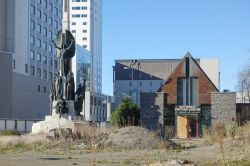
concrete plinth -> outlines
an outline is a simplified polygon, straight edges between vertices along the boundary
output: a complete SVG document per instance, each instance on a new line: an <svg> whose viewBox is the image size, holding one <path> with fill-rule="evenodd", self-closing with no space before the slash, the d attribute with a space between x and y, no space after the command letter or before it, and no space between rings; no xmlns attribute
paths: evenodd
<svg viewBox="0 0 250 166"><path fill-rule="evenodd" d="M55 105L56 107L56 102L53 102L52 113L52 115L48 116L46 116L44 121L38 122L33 124L32 127L32 134L43 133L47 134L50 130L54 129L63 128L71 128L73 132L75 132L79 131L80 127L86 124L86 122L84 122L84 120L82 116L77 116L75 115L74 106L74 101L66 101L68 108L68 113L66 114L61 115L61 119L59 116L59 114L56 114L56 110Z"/></svg>
<svg viewBox="0 0 250 166"><path fill-rule="evenodd" d="M80 127L85 125L86 123L86 122L78 120L69 120L63 117L59 118L60 117L50 116L46 116L44 121L39 122L32 125L32 134L43 133L47 134L50 130L60 128L71 128L73 132L76 132L80 130Z"/></svg>

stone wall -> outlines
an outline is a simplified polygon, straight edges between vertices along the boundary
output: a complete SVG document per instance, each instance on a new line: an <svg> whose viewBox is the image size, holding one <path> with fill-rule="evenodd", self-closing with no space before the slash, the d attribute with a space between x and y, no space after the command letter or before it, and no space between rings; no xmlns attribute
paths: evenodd
<svg viewBox="0 0 250 166"><path fill-rule="evenodd" d="M234 92L222 92L224 93L216 92L212 92L211 95L211 103L212 107L211 108L212 126L216 124L218 122L222 122L226 125L229 125L236 122L236 93Z"/></svg>
<svg viewBox="0 0 250 166"><path fill-rule="evenodd" d="M157 129L161 129L161 131L163 131L164 121L164 98L165 94L160 92L156 92L158 93L141 93L140 101L141 107L140 114L141 124L146 127L146 128L155 130Z"/></svg>

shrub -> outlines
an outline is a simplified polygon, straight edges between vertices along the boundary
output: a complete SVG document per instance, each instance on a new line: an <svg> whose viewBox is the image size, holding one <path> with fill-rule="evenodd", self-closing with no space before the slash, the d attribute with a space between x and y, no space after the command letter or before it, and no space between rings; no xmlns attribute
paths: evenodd
<svg viewBox="0 0 250 166"><path fill-rule="evenodd" d="M139 119L140 115L139 108L129 97L124 97L119 105L116 109L111 115L111 125L121 127L133 125L138 125L139 123Z"/></svg>
<svg viewBox="0 0 250 166"><path fill-rule="evenodd" d="M22 134L18 131L13 129L9 129L1 131L0 132L0 136L18 136Z"/></svg>

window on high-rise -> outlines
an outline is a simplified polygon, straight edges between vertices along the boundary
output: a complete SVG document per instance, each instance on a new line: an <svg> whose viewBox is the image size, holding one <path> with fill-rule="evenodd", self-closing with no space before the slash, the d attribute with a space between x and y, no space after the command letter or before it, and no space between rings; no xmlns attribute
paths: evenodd
<svg viewBox="0 0 250 166"><path fill-rule="evenodd" d="M30 42L33 46L35 43L35 38L32 34L30 37Z"/></svg>
<svg viewBox="0 0 250 166"><path fill-rule="evenodd" d="M40 33L41 33L41 25L39 24L37 24L37 32Z"/></svg>
<svg viewBox="0 0 250 166"><path fill-rule="evenodd" d="M85 41L87 40L87 37L83 37L82 40Z"/></svg>
<svg viewBox="0 0 250 166"><path fill-rule="evenodd" d="M52 31L49 31L49 38L52 39L53 38L53 34Z"/></svg>
<svg viewBox="0 0 250 166"><path fill-rule="evenodd" d="M41 75L41 68L37 68L37 77L39 77L40 79Z"/></svg>
<svg viewBox="0 0 250 166"><path fill-rule="evenodd" d="M52 53L52 49L53 51L52 47L52 46L53 45L49 44L49 52Z"/></svg>
<svg viewBox="0 0 250 166"><path fill-rule="evenodd" d="M83 30L83 33L87 33L87 30Z"/></svg>
<svg viewBox="0 0 250 166"><path fill-rule="evenodd" d="M55 20L54 23L54 27L56 32L58 29L58 21Z"/></svg>
<svg viewBox="0 0 250 166"><path fill-rule="evenodd" d="M43 16L43 21L46 22L47 22L47 14L44 13Z"/></svg>
<svg viewBox="0 0 250 166"><path fill-rule="evenodd" d="M49 11L52 12L53 8L53 7L52 3L49 3Z"/></svg>
<svg viewBox="0 0 250 166"><path fill-rule="evenodd" d="M35 15L35 6L31 5L31 14Z"/></svg>
<svg viewBox="0 0 250 166"><path fill-rule="evenodd" d="M31 20L30 24L30 28L33 30L35 30L35 21L33 20Z"/></svg>
<svg viewBox="0 0 250 166"><path fill-rule="evenodd" d="M72 10L80 10L82 8L78 6L75 7L72 7Z"/></svg>
<svg viewBox="0 0 250 166"><path fill-rule="evenodd" d="M52 80L52 72L49 72L49 80Z"/></svg>
<svg viewBox="0 0 250 166"><path fill-rule="evenodd" d="M43 0L43 5L46 9L47 7L47 0Z"/></svg>
<svg viewBox="0 0 250 166"><path fill-rule="evenodd" d="M15 69L16 68L15 61L14 59L13 61L13 69Z"/></svg>
<svg viewBox="0 0 250 166"><path fill-rule="evenodd" d="M32 76L33 75L34 77L35 73L35 67L34 66L30 66L30 71Z"/></svg>
<svg viewBox="0 0 250 166"><path fill-rule="evenodd" d="M72 25L76 25L76 22L72 22Z"/></svg>
<svg viewBox="0 0 250 166"><path fill-rule="evenodd" d="M72 18L78 18L82 15L79 14L72 14Z"/></svg>
<svg viewBox="0 0 250 166"><path fill-rule="evenodd" d="M47 50L47 42L45 41L43 41L43 49L46 50Z"/></svg>
<svg viewBox="0 0 250 166"><path fill-rule="evenodd" d="M87 22L83 22L83 25L87 25Z"/></svg>
<svg viewBox="0 0 250 166"><path fill-rule="evenodd" d="M53 63L51 62L53 62L51 57L50 59L49 57L49 66L52 67Z"/></svg>
<svg viewBox="0 0 250 166"><path fill-rule="evenodd" d="M37 17L41 18L41 10L38 9L37 12Z"/></svg>
<svg viewBox="0 0 250 166"><path fill-rule="evenodd" d="M43 35L46 36L47 36L47 28L45 27L43 27Z"/></svg>
<svg viewBox="0 0 250 166"><path fill-rule="evenodd" d="M37 3L40 4L43 2L41 0L37 0Z"/></svg>
<svg viewBox="0 0 250 166"><path fill-rule="evenodd" d="M45 70L43 70L43 79L47 79L47 71Z"/></svg>
<svg viewBox="0 0 250 166"><path fill-rule="evenodd" d="M54 15L57 16L58 16L58 10L55 6L54 8Z"/></svg>
<svg viewBox="0 0 250 166"><path fill-rule="evenodd" d="M52 17L49 17L49 25L52 26L53 24L53 22Z"/></svg>
<svg viewBox="0 0 250 166"><path fill-rule="evenodd" d="M72 30L72 33L76 33L76 30Z"/></svg>
<svg viewBox="0 0 250 166"><path fill-rule="evenodd" d="M37 39L37 43L36 44L38 48L41 48L41 41L38 37Z"/></svg>
<svg viewBox="0 0 250 166"><path fill-rule="evenodd" d="M38 55L36 57L38 62L41 62L41 54L39 53L35 54Z"/></svg>
<svg viewBox="0 0 250 166"><path fill-rule="evenodd" d="M47 64L47 56L45 55L43 55L43 64Z"/></svg>
<svg viewBox="0 0 250 166"><path fill-rule="evenodd" d="M56 68L58 68L58 63L55 59L54 62L54 68L58 69Z"/></svg>
<svg viewBox="0 0 250 166"><path fill-rule="evenodd" d="M33 60L35 60L35 55L34 51L31 50L30 53L30 58Z"/></svg>
<svg viewBox="0 0 250 166"><path fill-rule="evenodd" d="M28 73L28 64L25 64L25 73Z"/></svg>
<svg viewBox="0 0 250 166"><path fill-rule="evenodd" d="M82 14L81 17L87 17L87 14Z"/></svg>
<svg viewBox="0 0 250 166"><path fill-rule="evenodd" d="M87 8L88 7L84 6L83 5L82 10L87 10Z"/></svg>

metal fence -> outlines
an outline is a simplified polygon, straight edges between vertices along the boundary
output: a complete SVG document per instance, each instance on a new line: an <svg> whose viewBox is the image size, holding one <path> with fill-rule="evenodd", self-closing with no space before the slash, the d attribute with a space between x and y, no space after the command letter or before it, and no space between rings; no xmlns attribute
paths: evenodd
<svg viewBox="0 0 250 166"><path fill-rule="evenodd" d="M0 119L0 132L1 130L14 129L21 132L31 132L33 123L35 123L39 121L43 121L41 120L23 120L7 119Z"/></svg>

